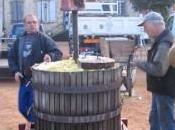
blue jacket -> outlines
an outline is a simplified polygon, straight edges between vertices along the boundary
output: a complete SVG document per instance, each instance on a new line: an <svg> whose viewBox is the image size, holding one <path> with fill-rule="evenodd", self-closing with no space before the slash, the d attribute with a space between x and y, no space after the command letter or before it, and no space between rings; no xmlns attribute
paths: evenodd
<svg viewBox="0 0 175 130"><path fill-rule="evenodd" d="M59 51L54 41L46 35L42 33L39 32L37 33L38 37L36 41L35 42L37 43L33 43L32 46L32 63L30 63L31 66L35 64L35 63L39 63L43 62L43 59L45 54L49 54L51 57L52 61L60 60L62 58L62 54L60 50ZM23 70L22 66L23 62L22 55L21 56L23 47L21 47L22 44L24 39L27 34L25 32L25 34L17 39L14 43L11 49L9 50L8 55L8 59L9 67L13 75L17 72L21 72L23 75L25 70ZM29 69L30 71L30 68Z"/></svg>

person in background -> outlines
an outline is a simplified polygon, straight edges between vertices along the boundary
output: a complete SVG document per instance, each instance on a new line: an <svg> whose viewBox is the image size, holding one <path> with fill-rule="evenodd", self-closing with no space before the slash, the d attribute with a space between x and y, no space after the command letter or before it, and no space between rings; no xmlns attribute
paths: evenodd
<svg viewBox="0 0 175 130"><path fill-rule="evenodd" d="M165 28L165 23L163 18L162 15L156 12L149 12L149 13L145 15L143 20L141 24L139 24L139 26L143 26L145 31L154 42L153 43L150 50L148 52L147 61L140 61L136 59L134 60L137 67L141 69L142 71L146 72L147 82L147 90L151 92L152 94L152 104L149 117L150 129L151 130L175 130L175 70L169 63L168 53L173 44L174 39L172 34L169 30Z"/></svg>
<svg viewBox="0 0 175 130"><path fill-rule="evenodd" d="M26 125L25 130L30 130L31 124L35 122L36 118L33 109L33 93L31 79L32 75L31 70L31 66L32 66L36 63L45 62L49 62L59 60L61 60L62 56L62 55L61 51L57 49L55 42L49 37L43 33L39 32L39 23L37 18L36 15L31 14L27 14L24 19L25 29L25 33L16 40L13 45L8 54L8 59L9 67L11 71L14 76L16 82L18 82L20 86L19 89L18 101L19 109L20 113L25 117L27 121Z"/></svg>

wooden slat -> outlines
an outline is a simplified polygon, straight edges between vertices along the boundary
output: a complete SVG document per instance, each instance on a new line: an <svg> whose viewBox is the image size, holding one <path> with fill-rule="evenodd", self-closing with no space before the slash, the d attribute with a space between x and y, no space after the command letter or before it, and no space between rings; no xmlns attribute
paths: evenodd
<svg viewBox="0 0 175 130"><path fill-rule="evenodd" d="M104 39L106 38L100 38L100 45L101 55L106 57L110 57L109 43Z"/></svg>
<svg viewBox="0 0 175 130"><path fill-rule="evenodd" d="M88 113L88 94L83 94L82 97L82 113L83 115L87 115ZM82 73L82 87L87 87L87 76L88 76L87 72L83 72L85 73Z"/></svg>
<svg viewBox="0 0 175 130"><path fill-rule="evenodd" d="M91 114L89 115L93 114L93 94L88 94L88 115ZM89 86L93 85L93 72L88 72L88 86Z"/></svg>
<svg viewBox="0 0 175 130"><path fill-rule="evenodd" d="M94 114L93 113L93 94L88 94L88 115ZM88 82L88 86L92 85L93 83L93 72L90 72L89 70L88 75L88 80L87 78ZM90 123L88 125L88 130L92 130L93 129L93 125L94 124Z"/></svg>
<svg viewBox="0 0 175 130"><path fill-rule="evenodd" d="M99 112L98 107L99 109L99 102L100 104L98 97L99 99L99 94L98 93L94 93L93 96L93 112L94 114L98 114ZM92 80L93 78L93 85L95 85L95 82L98 81L98 74L99 73L95 72L93 74Z"/></svg>
<svg viewBox="0 0 175 130"><path fill-rule="evenodd" d="M61 113L60 110L60 95L59 94L55 94L55 98L54 96L55 100L54 99L55 106L54 104L55 108L55 112L53 112L57 115L59 115ZM60 85L60 73L54 73L54 83L58 88ZM57 123L56 125L56 129L60 129L60 123Z"/></svg>
<svg viewBox="0 0 175 130"><path fill-rule="evenodd" d="M50 105L49 112L54 115L55 113L55 94L54 93L50 93L49 96L49 100L50 104L49 102ZM49 84L52 85L54 84L54 73L50 73L49 76ZM50 128L48 129L53 130L54 130L55 125L54 127L55 123L53 122L48 123L50 124Z"/></svg>
<svg viewBox="0 0 175 130"><path fill-rule="evenodd" d="M88 115L88 94L83 94L82 97L82 114L86 116ZM88 73L86 72L84 72L80 75L82 75L82 87L87 87L88 83L87 84ZM82 127L83 130L88 130L88 124L83 124Z"/></svg>
<svg viewBox="0 0 175 130"><path fill-rule="evenodd" d="M65 102L65 95L64 94L60 94L60 114L63 115L65 114L65 104L64 106ZM60 73L60 81L59 79L60 83L59 87L64 87L64 82L66 82L62 80L64 80L64 74L62 73Z"/></svg>
<svg viewBox="0 0 175 130"><path fill-rule="evenodd" d="M67 115L71 115L71 94L64 94L64 105L65 113L63 114ZM63 77L64 75L64 82L65 80L64 84L64 88L66 86L70 87L70 77L69 73L64 73Z"/></svg>
<svg viewBox="0 0 175 130"><path fill-rule="evenodd" d="M81 116L82 114L82 94L77 94L76 99L77 101L76 106L77 104L76 108L77 112L76 113L77 116ZM82 77L81 73L77 73L76 76L76 84L77 88L82 87L82 79L81 79ZM77 130L81 130L81 126L79 126L78 125Z"/></svg>
<svg viewBox="0 0 175 130"><path fill-rule="evenodd" d="M65 124L60 124L60 130L66 130Z"/></svg>
<svg viewBox="0 0 175 130"><path fill-rule="evenodd" d="M108 92L105 92L104 95L104 104L103 108L104 112L108 111L108 104L107 106L108 102ZM106 75L104 73L106 72L100 72L99 76L102 75L102 80L103 84L106 84ZM103 121L103 130L107 130L108 128L107 121L105 121L107 120Z"/></svg>
<svg viewBox="0 0 175 130"><path fill-rule="evenodd" d="M99 94L98 93L94 93L93 96L93 112L94 114L98 114L99 112L99 105L101 102L99 100ZM93 75L92 79L93 77L93 85L97 85L96 84L98 80L98 72L94 72ZM94 123L94 130L98 130L99 126L99 123L95 122L97 123Z"/></svg>
<svg viewBox="0 0 175 130"><path fill-rule="evenodd" d="M52 115L73 116L84 116L100 114L114 110L120 105L119 94L119 90L111 90L104 92L95 92L95 88L93 93L83 94L72 93L67 94L50 92L41 92L34 89L36 106L38 105L39 111L47 113ZM64 73L48 73L44 72L39 76L39 73L36 73L39 77L35 76L33 81L40 82L44 85L48 85L48 87L68 87L76 89L83 87L94 86L98 86L99 89L104 84L108 87L113 87L109 85L117 80L120 80L120 75L118 70L113 70L107 69L109 70L95 71L80 72ZM53 130L57 129L62 130L120 130L118 125L120 124L118 117L98 122L77 124L68 124L58 123L40 120L38 122L37 130Z"/></svg>
<svg viewBox="0 0 175 130"><path fill-rule="evenodd" d="M72 94L71 97L71 115L74 116L76 115L76 101L77 103L76 98L76 94ZM71 83L70 87L74 87L76 84L76 73L72 73L70 74L71 78L70 81L71 79Z"/></svg>
<svg viewBox="0 0 175 130"><path fill-rule="evenodd" d="M55 94L55 101L54 102L55 106L54 104L55 110L54 108L55 111L53 112L57 115L61 114L60 113L60 95L59 94ZM54 74L54 84L58 87L59 87L60 81L60 74L58 73L59 74Z"/></svg>
<svg viewBox="0 0 175 130"><path fill-rule="evenodd" d="M49 108L51 104L50 103L50 97L49 99L50 94L47 92L41 92L44 94L45 98L45 100L43 100L43 107L45 110L45 112L49 113L50 112L50 108ZM45 73L45 85L49 85L49 73Z"/></svg>

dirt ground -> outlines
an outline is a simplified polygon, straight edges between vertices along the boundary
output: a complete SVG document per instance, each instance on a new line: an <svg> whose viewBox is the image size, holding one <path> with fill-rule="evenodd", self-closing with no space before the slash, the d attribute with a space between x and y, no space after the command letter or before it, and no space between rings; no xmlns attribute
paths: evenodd
<svg viewBox="0 0 175 130"><path fill-rule="evenodd" d="M124 97L123 101L122 114L122 118L127 118L128 120L128 130L149 130L148 117L150 102L150 93L146 91L145 79L145 75L140 71L137 71L136 78L133 95L132 97ZM21 123L25 122L24 118L18 113L17 106L17 98L18 86L15 82L11 81L0 81L0 130L18 130L18 124Z"/></svg>
<svg viewBox="0 0 175 130"><path fill-rule="evenodd" d="M125 97L123 101L122 114L122 118L127 118L128 120L128 130L149 130L149 124L148 119L150 107L151 95L146 89L145 74L139 70L137 70L136 76L136 80L133 91L133 96L129 98L130 97Z"/></svg>

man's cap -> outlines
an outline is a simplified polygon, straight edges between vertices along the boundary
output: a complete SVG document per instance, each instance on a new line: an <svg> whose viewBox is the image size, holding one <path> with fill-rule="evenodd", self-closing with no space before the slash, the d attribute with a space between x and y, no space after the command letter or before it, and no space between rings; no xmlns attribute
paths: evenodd
<svg viewBox="0 0 175 130"><path fill-rule="evenodd" d="M161 21L164 20L164 19L161 14L153 11L151 12L150 12L144 16L143 21L137 26L143 26L146 21L153 21L157 20Z"/></svg>

